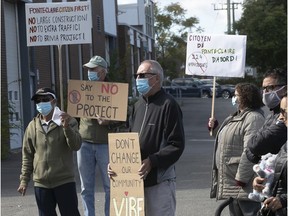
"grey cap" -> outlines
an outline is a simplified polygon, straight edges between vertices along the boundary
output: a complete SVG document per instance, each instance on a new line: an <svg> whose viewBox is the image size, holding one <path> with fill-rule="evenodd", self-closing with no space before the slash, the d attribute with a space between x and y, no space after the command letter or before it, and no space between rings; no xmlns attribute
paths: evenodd
<svg viewBox="0 0 288 216"><path fill-rule="evenodd" d="M83 67L92 68L96 68L94 67L100 66L106 69L107 69L107 63L102 57L98 56L93 56L88 63L84 64Z"/></svg>

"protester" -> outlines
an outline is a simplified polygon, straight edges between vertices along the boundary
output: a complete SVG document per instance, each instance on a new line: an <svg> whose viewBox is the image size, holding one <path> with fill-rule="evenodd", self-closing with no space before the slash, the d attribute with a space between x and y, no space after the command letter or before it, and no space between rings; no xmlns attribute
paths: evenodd
<svg viewBox="0 0 288 216"><path fill-rule="evenodd" d="M272 196L268 198L264 201L263 206L260 212L266 212L267 214L261 213L264 215L287 216L287 141L282 147L276 158L275 165L276 163L275 170L274 179L271 185L270 190L272 190ZM286 127L288 126L287 117L287 94L281 100L279 121L283 121ZM260 192L264 189L264 185L266 179L260 177L256 177L253 182L253 188L259 192ZM269 210L271 212L268 214Z"/></svg>
<svg viewBox="0 0 288 216"><path fill-rule="evenodd" d="M230 216L255 216L257 211L260 209L260 203L248 199L248 195L252 190L252 182L254 175L252 167L255 165L248 160L244 151L247 146L247 141L261 126L264 122L263 112L261 109L262 104L260 91L255 85L247 83L240 83L235 86L235 95L232 99L232 105L237 107L237 111L233 114L227 117L219 128L219 129L215 127L216 119L210 118L208 123L209 129L213 129L213 133L218 129L215 140L212 173L212 184L210 198L216 198L216 200L229 199L231 196L234 200L229 204Z"/></svg>
<svg viewBox="0 0 288 216"><path fill-rule="evenodd" d="M77 160L81 183L81 194L84 211L85 216L95 216L95 204L96 166L98 165L102 180L103 186L105 193L105 216L109 216L110 200L110 181L107 175L107 167L109 162L108 141L108 133L113 132L113 121L104 120L99 117L98 119L80 118L80 122L79 131L82 137L83 141L81 148L77 153ZM88 79L91 81L99 81L104 82L108 81L107 76L107 63L101 56L93 56L88 63L87 63L82 66L88 69Z"/></svg>
<svg viewBox="0 0 288 216"><path fill-rule="evenodd" d="M282 146L287 140L287 129L283 122L277 120L279 116L280 110L280 101L284 94L286 94L287 88L287 70L279 69L273 69L275 70L270 70L265 73L262 85L263 91L263 103L269 108L271 112L266 118L265 122L261 128L248 140L247 145L248 147L246 151L247 156L250 161L254 163L258 163L261 158L261 155L264 155L268 153L277 154Z"/></svg>
<svg viewBox="0 0 288 216"><path fill-rule="evenodd" d="M81 137L78 131L78 125L77 121L66 113L61 111L56 105L56 99L55 92L49 88L40 88L31 99L36 103L36 108L39 113L29 124L25 132L23 140L22 159L22 168L20 178L20 185L17 191L23 195L25 195L31 175L33 174L34 188L38 208L40 216L56 216L56 204L62 216L80 216L78 209L78 201L74 176L73 155L73 151L77 151L81 145Z"/></svg>
<svg viewBox="0 0 288 216"><path fill-rule="evenodd" d="M157 61L151 60L145 60L139 67L135 76L137 89L141 96L134 106L131 117L130 132L139 132L140 147L142 162L139 172L140 177L144 179L145 215L150 216L174 216L176 210L175 179L176 181L175 165L184 150L185 140L182 118L182 112L178 104L172 96L168 94L162 89L163 76L163 70L161 66ZM112 178L117 174L108 166L108 175Z"/></svg>

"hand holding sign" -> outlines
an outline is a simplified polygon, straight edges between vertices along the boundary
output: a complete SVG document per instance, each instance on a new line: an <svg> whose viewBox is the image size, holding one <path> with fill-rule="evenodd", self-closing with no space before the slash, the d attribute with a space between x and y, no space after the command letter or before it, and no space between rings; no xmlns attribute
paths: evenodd
<svg viewBox="0 0 288 216"><path fill-rule="evenodd" d="M103 120L126 121L127 116L128 96L128 84L124 83L100 82L91 81L75 80L69 80L68 87L68 106L67 111L70 115L74 117L78 117L93 118L98 120L99 124L108 124L109 122Z"/></svg>
<svg viewBox="0 0 288 216"><path fill-rule="evenodd" d="M108 174L111 180L110 183L110 216L119 216L132 215L143 216L145 215L144 206L144 185L143 180L151 168L150 161L149 159L143 160L145 161L142 165L140 150L139 140L138 133L108 133L109 143L109 161L110 163L107 168Z"/></svg>

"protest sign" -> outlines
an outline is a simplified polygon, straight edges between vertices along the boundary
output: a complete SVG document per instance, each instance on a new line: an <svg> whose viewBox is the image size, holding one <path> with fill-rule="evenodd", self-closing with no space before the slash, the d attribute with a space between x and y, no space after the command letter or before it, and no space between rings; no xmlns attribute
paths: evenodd
<svg viewBox="0 0 288 216"><path fill-rule="evenodd" d="M38 46L53 45L74 44L78 44L91 43L92 40L91 35L92 22L91 17L91 8L90 1L79 1L75 2L69 2L47 3L25 3L26 18L27 46Z"/></svg>
<svg viewBox="0 0 288 216"><path fill-rule="evenodd" d="M93 118L97 119L99 117L103 119L109 120L126 121L127 116L128 96L128 83L98 82L93 81L73 80L69 80L68 85L68 106L67 111L71 116L78 117Z"/></svg>
<svg viewBox="0 0 288 216"><path fill-rule="evenodd" d="M186 66L185 73L191 75L209 76L230 77L244 77L245 64L246 52L246 36L240 35L209 35L195 34L189 33L187 39L187 43Z"/></svg>
<svg viewBox="0 0 288 216"><path fill-rule="evenodd" d="M109 145L109 163L112 170L116 172L117 176L113 177L110 181L110 216L125 216L129 215L138 216L145 216L144 205L144 186L143 179L140 178L138 171L141 166L141 155L140 150L138 133L108 133Z"/></svg>

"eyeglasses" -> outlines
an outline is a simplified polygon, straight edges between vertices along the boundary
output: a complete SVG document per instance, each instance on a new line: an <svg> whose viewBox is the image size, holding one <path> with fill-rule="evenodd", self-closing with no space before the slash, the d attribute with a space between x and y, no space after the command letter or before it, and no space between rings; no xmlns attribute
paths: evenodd
<svg viewBox="0 0 288 216"><path fill-rule="evenodd" d="M158 75L154 73L136 73L135 75L134 73L134 78L137 79L138 77L141 78L147 78L147 75Z"/></svg>
<svg viewBox="0 0 288 216"><path fill-rule="evenodd" d="M35 103L37 104L41 102L48 102L52 100L54 98L50 97L37 97L39 98L35 99Z"/></svg>
<svg viewBox="0 0 288 216"><path fill-rule="evenodd" d="M276 87L281 86L283 86L283 84L279 84L277 85L270 85L263 87L262 86L262 90L268 92L273 91Z"/></svg>
<svg viewBox="0 0 288 216"><path fill-rule="evenodd" d="M287 117L287 111L284 109L280 108L280 112L286 119Z"/></svg>

